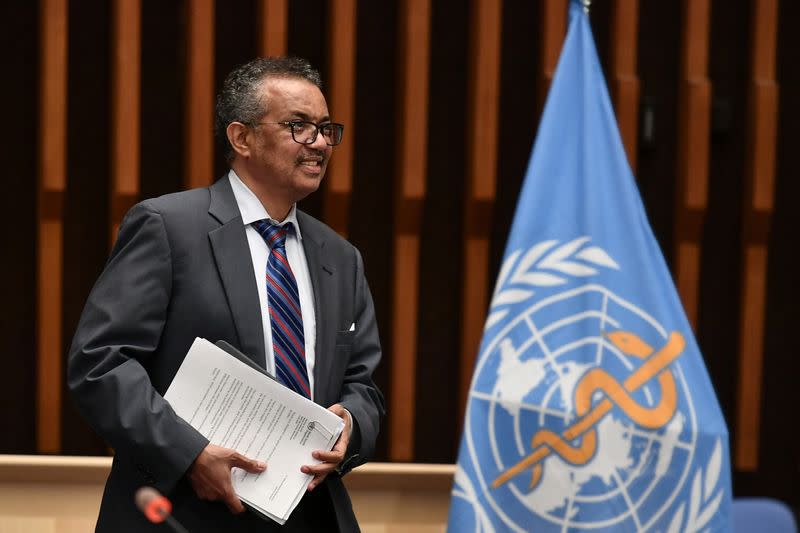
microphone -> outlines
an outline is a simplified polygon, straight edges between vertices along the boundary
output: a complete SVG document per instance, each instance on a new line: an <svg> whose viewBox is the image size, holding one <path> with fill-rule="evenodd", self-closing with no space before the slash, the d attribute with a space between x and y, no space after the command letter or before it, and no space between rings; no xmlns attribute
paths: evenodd
<svg viewBox="0 0 800 533"><path fill-rule="evenodd" d="M171 502L156 489L145 485L137 490L135 496L135 503L149 521L156 524L164 522L168 524L173 530L179 533L189 533L175 518L171 516L172 508Z"/></svg>

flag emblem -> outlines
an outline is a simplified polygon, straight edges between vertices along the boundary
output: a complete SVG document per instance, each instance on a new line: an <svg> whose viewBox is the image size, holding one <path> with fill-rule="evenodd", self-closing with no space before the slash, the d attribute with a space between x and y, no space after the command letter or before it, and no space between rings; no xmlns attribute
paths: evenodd
<svg viewBox="0 0 800 533"><path fill-rule="evenodd" d="M700 472L690 469L696 461L697 415L680 360L686 343L682 332L669 330L645 310L589 279L599 268L608 267L625 272L601 247L579 247L590 239L582 237L559 246L553 240L510 255L501 270L486 333L491 336L477 362L467 409L464 439L476 482L463 469L457 472L451 514L458 508L484 527L476 531L495 531L488 514L499 516L510 530L531 531L531 514L555 530L607 528L616 531L648 531L668 513L690 475L698 476L706 491L696 495L694 523L703 527L719 506L722 496L718 486L722 446L718 441ZM537 301L532 298L537 285L569 284L575 279L579 284ZM503 311L504 301L534 300L513 318ZM492 327L492 313L502 314L503 327ZM550 274L538 265L564 267ZM673 512L676 523L685 518Z"/></svg>

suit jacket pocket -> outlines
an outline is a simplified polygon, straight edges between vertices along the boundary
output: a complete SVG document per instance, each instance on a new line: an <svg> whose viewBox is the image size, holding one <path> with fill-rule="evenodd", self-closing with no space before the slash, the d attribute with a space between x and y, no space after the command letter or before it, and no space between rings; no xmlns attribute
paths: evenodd
<svg viewBox="0 0 800 533"><path fill-rule="evenodd" d="M337 331L335 341L335 345L338 347L346 347L349 349L352 345L355 335L355 331L346 330L342 331Z"/></svg>

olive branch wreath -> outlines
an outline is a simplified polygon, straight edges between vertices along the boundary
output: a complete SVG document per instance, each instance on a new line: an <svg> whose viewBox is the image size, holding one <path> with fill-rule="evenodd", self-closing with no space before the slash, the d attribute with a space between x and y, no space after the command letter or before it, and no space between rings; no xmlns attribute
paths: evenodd
<svg viewBox="0 0 800 533"><path fill-rule="evenodd" d="M693 479L689 502L688 513L684 524L684 514L686 510L686 501L682 502L673 516L666 533L693 533L703 530L719 508L724 492L724 487L716 491L722 464L722 448L720 439L717 439L714 449L705 468L705 477L702 468L698 468Z"/></svg>
<svg viewBox="0 0 800 533"><path fill-rule="evenodd" d="M479 496L469 477L460 465L457 464L454 479L454 486L451 492L453 496L458 497L468 502L472 506L476 520L480 526L479 532L493 533L494 529L488 515L480 502Z"/></svg>
<svg viewBox="0 0 800 533"><path fill-rule="evenodd" d="M504 318L509 312L509 306L529 299L535 292L534 287L547 287L560 285L566 283L570 277L588 277L598 273L597 267L604 267L619 270L619 265L599 246L584 246L591 238L587 236L583 236L560 245L558 240L547 240L534 245L522 256L523 250L516 250L506 258L501 267L492 297L490 309L485 325L487 330Z"/></svg>

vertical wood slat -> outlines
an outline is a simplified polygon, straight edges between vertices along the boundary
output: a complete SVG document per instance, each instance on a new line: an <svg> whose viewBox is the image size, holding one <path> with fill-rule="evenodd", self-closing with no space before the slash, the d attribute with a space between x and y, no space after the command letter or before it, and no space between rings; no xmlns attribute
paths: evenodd
<svg viewBox="0 0 800 533"><path fill-rule="evenodd" d="M68 0L42 0L40 6L40 89L38 205L37 252L38 257L37 284L37 450L41 453L59 453L61 448L62 333L63 202L66 185L66 143L68 8Z"/></svg>
<svg viewBox="0 0 800 533"><path fill-rule="evenodd" d="M127 210L137 201L140 190L140 152L141 36L141 0L115 0L113 11L113 35L112 94L112 144L110 206L110 237L112 245L116 237L121 220Z"/></svg>
<svg viewBox="0 0 800 533"><path fill-rule="evenodd" d="M213 127L214 105L214 20L215 4L214 0L194 0L187 4L187 58L186 99L184 166L184 185L188 188L208 186L213 180L214 154Z"/></svg>
<svg viewBox="0 0 800 533"><path fill-rule="evenodd" d="M612 24L611 63L611 69L613 78L612 89L617 120L629 163L634 175L636 171L637 139L638 132L637 128L640 87L637 71L638 0L616 0L614 4L614 12Z"/></svg>
<svg viewBox="0 0 800 533"><path fill-rule="evenodd" d="M259 53L263 56L282 56L287 53L288 45L288 0L259 0L258 4L259 22Z"/></svg>
<svg viewBox="0 0 800 533"><path fill-rule="evenodd" d="M408 0L401 4L400 21L399 72L398 148L394 214L395 220L394 239L393 312L390 421L389 452L392 461L412 461L414 451L414 430L419 272L420 222L426 189L428 118L428 88L430 53L430 0Z"/></svg>
<svg viewBox="0 0 800 533"><path fill-rule="evenodd" d="M555 72L566 33L568 9L568 0L543 0L540 5L542 25L541 34L541 73L539 83L539 104L538 109L543 109L544 103Z"/></svg>
<svg viewBox="0 0 800 533"><path fill-rule="evenodd" d="M502 2L498 0L477 0L473 3L470 33L470 52L467 127L467 183L464 202L464 250L463 261L460 381L460 409L464 410L488 307L489 282L488 275L491 214L494 206L496 187L500 81L500 57L502 22Z"/></svg>
<svg viewBox="0 0 800 533"><path fill-rule="evenodd" d="M743 265L741 293L739 376L737 420L736 465L739 470L752 471L758 469L759 440L763 366L764 325L766 305L766 282L768 258L768 238L773 207L776 158L778 99L779 88L776 81L776 61L778 0L760 0L753 3L752 34L751 76L748 98L748 148L745 181L745 199L743 207L743 236L742 243Z"/></svg>
<svg viewBox="0 0 800 533"><path fill-rule="evenodd" d="M676 208L676 284L690 324L695 328L698 311L701 244L707 199L710 147L709 142L710 134L711 86L707 76L710 29L710 0L684 0L684 27L682 55L682 67L679 91L680 111L678 133L678 166Z"/></svg>
<svg viewBox="0 0 800 533"><path fill-rule="evenodd" d="M356 27L357 13L355 0L330 0L329 37L329 70L330 74L328 100L332 120L345 124L345 133L342 143L334 148L334 154L327 171L324 204L324 221L341 235L346 237L349 220L349 209L352 184L354 134L353 128L354 122L356 43Z"/></svg>

